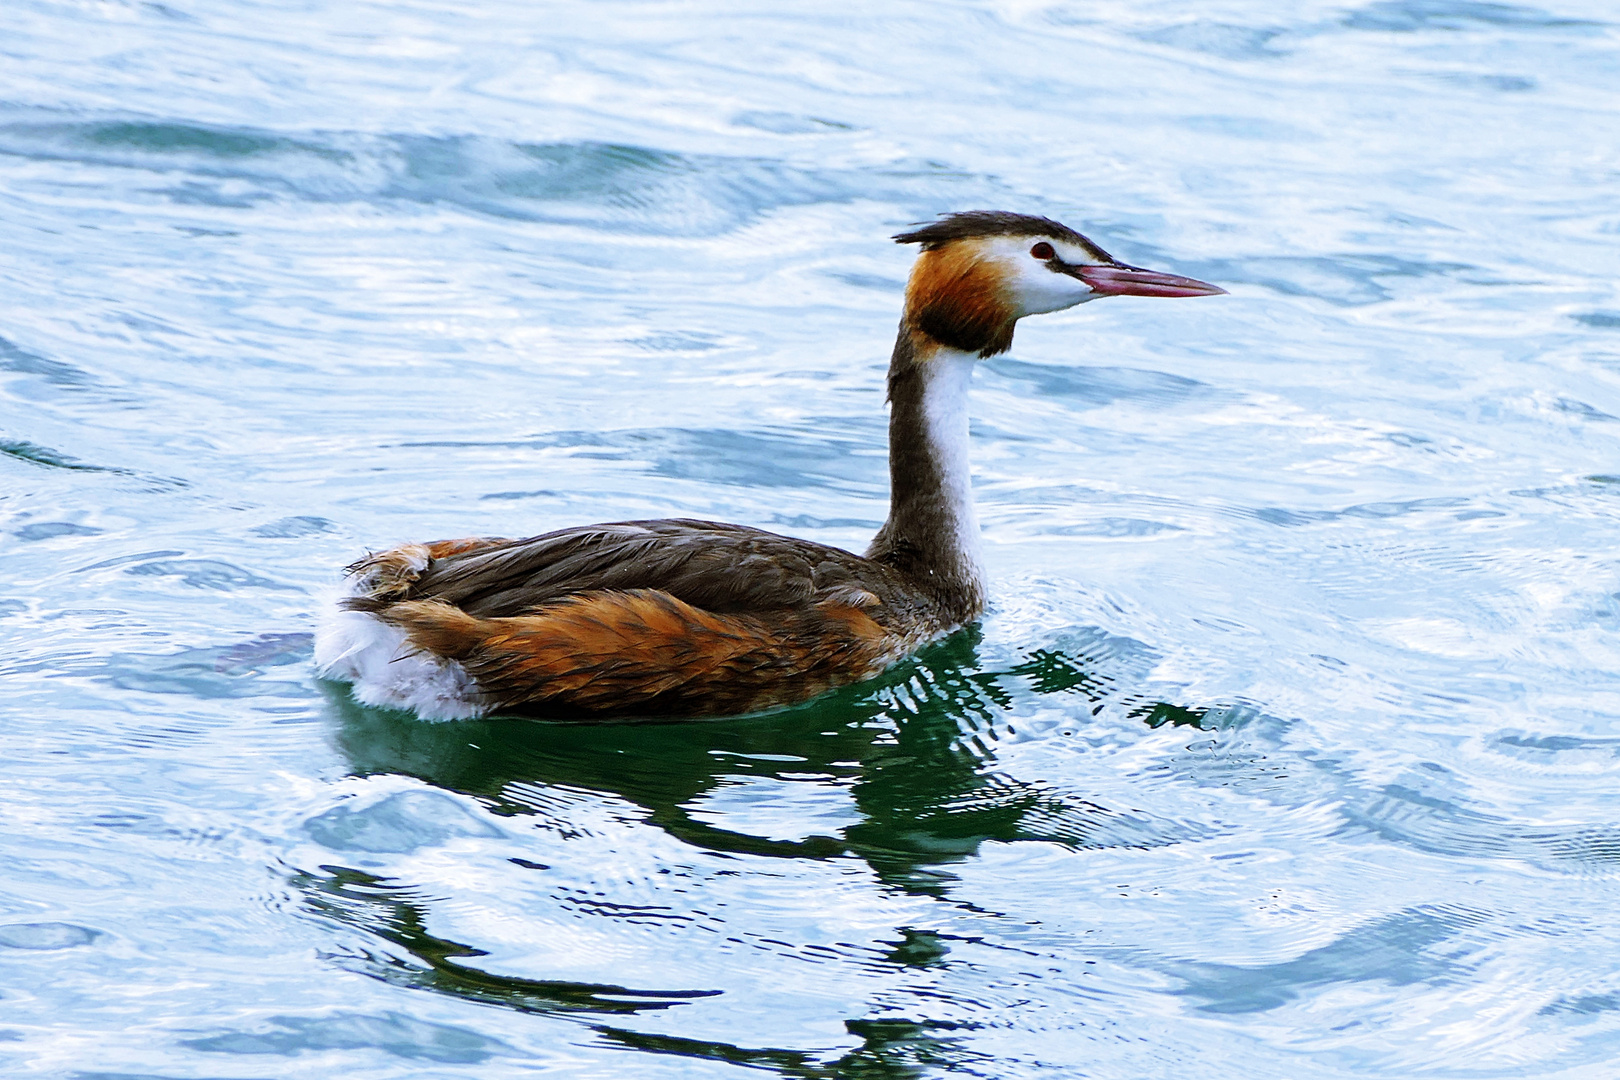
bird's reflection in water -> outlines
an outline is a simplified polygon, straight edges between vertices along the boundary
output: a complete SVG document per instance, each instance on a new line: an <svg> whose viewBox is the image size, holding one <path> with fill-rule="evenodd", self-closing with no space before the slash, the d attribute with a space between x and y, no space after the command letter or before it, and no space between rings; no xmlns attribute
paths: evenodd
<svg viewBox="0 0 1620 1080"><path fill-rule="evenodd" d="M1103 673L1110 665L1082 651L1041 650L1003 671L982 670L977 663L977 633L969 629L935 645L883 677L780 713L716 720L661 723L553 723L507 719L437 724L355 704L343 688L329 687L339 719L338 741L357 775L402 774L479 799L494 812L513 816L538 814L534 792L556 787L607 793L644 808L644 822L704 851L794 859L860 858L890 888L945 899L953 879L947 867L969 856L986 840L1044 839L1072 846L1158 846L1189 838L1187 827L1105 807L1041 783L1015 778L999 770L992 748L1006 733L1018 698L1076 694L1066 711L1088 717L1105 702L1146 723L1199 725L1203 712L1132 696L1129 687ZM793 1077L910 1077L948 1062L962 1067L973 1055L942 1030L911 1022L850 1019L846 1026L864 1045L833 1063L795 1051L762 1049L630 1031L605 1020L608 1016L663 1008L715 993L520 979L490 974L460 962L484 951L436 937L424 928L432 899L404 884L340 866L296 873L294 880L315 912L365 931L409 953L411 964L379 952L352 958L380 978L524 1011L588 1017L602 1039L630 1048L745 1064ZM722 827L693 812L705 795L742 774L757 778L822 778L848 789L859 818L833 835L766 837ZM889 962L916 969L939 963L948 949L929 932L898 927Z"/></svg>

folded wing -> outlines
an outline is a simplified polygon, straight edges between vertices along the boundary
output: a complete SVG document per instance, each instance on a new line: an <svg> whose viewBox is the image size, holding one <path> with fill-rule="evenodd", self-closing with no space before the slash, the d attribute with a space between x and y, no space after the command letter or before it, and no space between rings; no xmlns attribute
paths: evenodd
<svg viewBox="0 0 1620 1080"><path fill-rule="evenodd" d="M452 541L399 548L356 564L362 587L345 604L401 629L415 650L457 662L477 686L487 710L538 712L551 715L668 715L741 712L804 700L840 684L874 675L918 642L889 629L895 608L915 604L885 568L846 551L739 526L688 519L615 523L574 528L520 540Z"/></svg>

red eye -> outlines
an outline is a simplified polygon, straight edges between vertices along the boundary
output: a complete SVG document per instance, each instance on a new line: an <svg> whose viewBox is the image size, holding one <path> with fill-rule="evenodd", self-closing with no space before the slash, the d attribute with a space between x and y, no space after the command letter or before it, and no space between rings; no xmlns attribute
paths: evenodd
<svg viewBox="0 0 1620 1080"><path fill-rule="evenodd" d="M1034 258L1045 261L1055 258L1055 252L1053 248L1050 244L1043 241L1037 243L1030 249L1030 253Z"/></svg>

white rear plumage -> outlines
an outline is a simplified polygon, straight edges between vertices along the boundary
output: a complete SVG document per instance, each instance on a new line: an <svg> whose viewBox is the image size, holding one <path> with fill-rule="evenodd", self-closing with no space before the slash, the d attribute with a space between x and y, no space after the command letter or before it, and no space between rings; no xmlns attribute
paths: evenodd
<svg viewBox="0 0 1620 1080"><path fill-rule="evenodd" d="M319 678L352 683L354 697L363 704L412 711L425 720L477 719L487 710L480 704L477 688L460 663L411 648L403 632L370 614L342 609L341 598L363 593L367 582L353 577L341 594L323 605L323 615L315 634L314 663Z"/></svg>

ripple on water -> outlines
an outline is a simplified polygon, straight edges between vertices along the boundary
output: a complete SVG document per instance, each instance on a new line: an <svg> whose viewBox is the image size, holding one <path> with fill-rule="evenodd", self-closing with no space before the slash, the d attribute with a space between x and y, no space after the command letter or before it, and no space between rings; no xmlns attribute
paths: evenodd
<svg viewBox="0 0 1620 1080"><path fill-rule="evenodd" d="M1028 384L1038 395L1060 397L1096 407L1122 401L1152 405L1173 405L1195 398L1218 400L1226 396L1214 387L1186 377L1154 371L1093 365L1064 367L999 357L986 362L985 368L996 375Z"/></svg>
<svg viewBox="0 0 1620 1080"><path fill-rule="evenodd" d="M1456 983L1474 967L1441 948L1461 930L1479 924L1481 914L1455 910L1422 908L1403 911L1351 931L1325 946L1310 950L1282 963L1251 967L1204 963L1179 964L1177 970L1187 985L1178 993L1201 1001L1199 1010L1217 1013L1241 1013L1267 1011L1294 1000L1307 991L1333 984L1381 983L1397 987L1417 984Z"/></svg>
<svg viewBox="0 0 1620 1080"><path fill-rule="evenodd" d="M82 472L126 473L128 471L112 467L89 464L49 447L40 445L24 440L0 440L0 453L16 460L43 467Z"/></svg>
<svg viewBox="0 0 1620 1080"><path fill-rule="evenodd" d="M440 845L456 837L497 837L502 835L498 829L446 795L425 791L408 791L393 794L362 808L342 804L307 821L304 828L314 840L333 851L408 854L425 846Z"/></svg>
<svg viewBox="0 0 1620 1080"><path fill-rule="evenodd" d="M1355 30L1406 33L1433 31L1466 31L1484 28L1574 32L1602 32L1605 23L1559 16L1540 8L1477 0L1382 0L1345 15L1341 24Z"/></svg>
<svg viewBox="0 0 1620 1080"><path fill-rule="evenodd" d="M496 1057L518 1056L518 1050L502 1040L477 1033L469 1028L425 1021L403 1013L392 1012L376 1015L351 1012L342 1012L317 1017L289 1015L271 1016L257 1030L228 1032L182 1041L185 1046L206 1052L239 1055L269 1055L292 1057L308 1052L339 1050L376 1049L397 1058L445 1064L479 1064Z"/></svg>
<svg viewBox="0 0 1620 1080"><path fill-rule="evenodd" d="M61 404L68 405L83 400L102 405L115 397L102 387L96 378L74 365L29 351L0 336L0 372L18 377L0 380L0 389L8 396L26 402Z"/></svg>
<svg viewBox="0 0 1620 1080"><path fill-rule="evenodd" d="M443 441L403 444L415 447L466 447L508 450L563 451L573 458L638 463L649 475L742 487L849 490L868 495L880 489L887 472L884 461L857 453L871 446L873 422L855 424L840 418L814 418L815 434L809 438L801 431L664 428L627 429L614 431L562 431L519 441L483 442ZM490 497L527 497L551 492L512 492Z"/></svg>
<svg viewBox="0 0 1620 1080"><path fill-rule="evenodd" d="M1532 825L1472 810L1399 785L1388 785L1379 793L1369 793L1343 808L1348 825L1429 852L1467 859L1502 859L1520 861L1554 872L1611 876L1620 871L1620 827L1609 825Z"/></svg>
<svg viewBox="0 0 1620 1080"><path fill-rule="evenodd" d="M257 575L223 560L209 559L170 559L142 562L128 568L125 573L142 577L174 577L188 587L224 591L233 591L244 588L253 588L286 590L294 587Z"/></svg>
<svg viewBox="0 0 1620 1080"><path fill-rule="evenodd" d="M226 645L186 649L167 654L114 653L99 664L75 663L74 671L88 674L114 687L146 693L182 695L202 699L235 699L261 697L310 697L316 693L302 680L264 678L265 670L304 664L312 654L312 636L306 633L262 634L249 641Z"/></svg>
<svg viewBox="0 0 1620 1080"><path fill-rule="evenodd" d="M296 539L339 531L337 525L328 519L313 515L295 515L257 526L250 530L254 536L276 539Z"/></svg>
<svg viewBox="0 0 1620 1080"><path fill-rule="evenodd" d="M34 923L0 924L0 948L34 951L56 951L90 944L103 935L99 931L65 922L38 922Z"/></svg>
<svg viewBox="0 0 1620 1080"><path fill-rule="evenodd" d="M1206 20L1193 20L1137 34L1143 40L1176 48L1208 54L1231 60L1275 59L1286 51L1286 46L1277 40L1284 35L1280 28L1244 26Z"/></svg>
<svg viewBox="0 0 1620 1080"><path fill-rule="evenodd" d="M21 540L29 542L56 539L61 537L92 536L103 534L104 530L98 528L76 524L71 522L54 521L32 523L13 531L13 535Z"/></svg>
<svg viewBox="0 0 1620 1080"><path fill-rule="evenodd" d="M110 119L79 121L15 121L0 125L0 151L37 160L57 160L95 168L144 169L162 178L156 192L176 203L241 210L288 197L319 203L404 201L452 206L493 217L682 236L712 236L739 227L774 209L878 198L908 199L941 182L961 187L964 177L924 161L857 170L803 167L775 159L672 152L650 147L600 142L522 143L472 136L370 135L334 132L288 137L257 129L167 122Z"/></svg>

